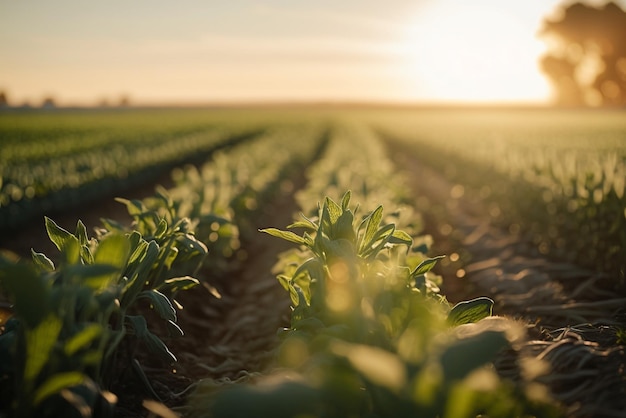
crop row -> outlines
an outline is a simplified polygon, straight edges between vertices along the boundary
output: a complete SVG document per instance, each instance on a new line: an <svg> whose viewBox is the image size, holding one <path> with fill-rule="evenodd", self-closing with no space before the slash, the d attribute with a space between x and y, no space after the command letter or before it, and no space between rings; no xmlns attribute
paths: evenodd
<svg viewBox="0 0 626 418"><path fill-rule="evenodd" d="M3 416L68 416L78 411L101 417L112 416L116 395L107 391L121 379L123 370L130 369L145 383L145 389L157 398L135 355L139 347L145 347L164 364L175 363L176 358L166 345L167 339L182 336L183 332L177 324L177 294L197 285L206 268L212 273L215 260L206 258L214 246L229 247L231 253L240 248L236 237L245 217L250 215L249 192L262 204L273 187L279 187L290 167L306 164L315 157L323 143L323 129L292 126L276 129L256 139L244 148L240 146L218 156L199 170L189 167L175 173L178 185L170 190L159 189L154 197L142 201L120 199L135 220L131 228L113 221L105 219L93 238L79 220L75 232L67 231L46 217L47 232L61 254L53 258L33 251L31 264L7 255L0 256L0 284L13 300L15 315L4 324L0 342L0 396ZM219 212L222 205L233 210L229 215ZM226 260L230 254L217 251L217 256ZM251 169L247 177L238 170ZM288 141L296 136L300 141ZM155 311L151 316L145 310Z"/></svg>
<svg viewBox="0 0 626 418"><path fill-rule="evenodd" d="M46 218L46 229L60 252L56 258L33 252L32 264L4 255L0 256L0 282L14 302L15 316L6 323L0 338L0 412L8 416L67 416L72 411L103 417L112 416L116 396L108 391L122 378L121 370L131 370L144 382L146 391L153 391L135 353L144 346L166 365L177 360L166 344L169 338L184 336L177 323L178 294L217 274L245 267L247 242L255 239L251 219L265 208L276 192L295 192L291 178L306 167L307 185L295 194L303 216L285 230L266 228L262 232L292 242L296 247L278 259L278 281L290 296L293 308L290 328L281 331L281 343L276 352L276 370L257 386L238 385L221 389L215 397L215 382L198 383L189 407L191 416L436 416L459 417L486 414L496 416L549 415L553 412L536 383L522 378L538 374L521 363L521 381L515 383L499 378L491 363L504 350L514 353L523 331L515 322L490 317L493 302L484 297L450 306L439 290L440 279L430 271L440 257L427 257L429 238L419 235L423 226L402 176L397 173L378 135L361 123L341 123L327 131L319 122L268 124L263 135L213 155L212 159L200 168L190 166L173 170L176 185L168 191L159 187L154 196L143 200L120 199L135 221L130 227L107 219L91 238L80 221L71 233Z"/></svg>
<svg viewBox="0 0 626 418"><path fill-rule="evenodd" d="M388 137L401 142L402 146L418 157L421 163L428 164L457 184L455 194L483 201L493 220L517 234L522 234L540 253L612 273L624 284L626 250L626 146L623 140L626 135L626 126L621 113L581 114L573 118L571 113L559 114L527 113L523 119L517 114L485 114L475 111L458 114L417 117L398 120L394 117L378 119L377 128ZM446 122L453 119L454 125Z"/></svg>
<svg viewBox="0 0 626 418"><path fill-rule="evenodd" d="M3 143L0 153L0 230L16 226L41 214L66 209L154 179L168 168L189 160L200 162L217 147L233 143L257 133L259 129L248 125L229 125L225 120L218 124L212 117L194 124L180 125L185 118L177 123L157 123L149 127L145 126L146 121L141 118L132 119L136 125L119 127L114 124L96 130L82 126L86 122L79 118L80 122L56 135L53 130L51 138L30 137L43 128L34 122L34 126L13 126L6 120L0 119L0 133ZM54 121L62 127L63 119ZM42 123L44 129L48 123Z"/></svg>
<svg viewBox="0 0 626 418"><path fill-rule="evenodd" d="M215 395L215 382L199 383L190 401L190 417L298 416L327 417L365 416L379 417L430 416L466 417L484 413L495 416L513 416L536 413L548 416L553 412L543 401L518 385L500 379L489 365L501 350L513 347L518 328L504 319L484 319L491 314L492 302L485 297L451 306L439 292L439 278L430 271L440 257L427 258L427 239L419 236L420 225L406 208L407 198L403 180L396 174L379 138L361 125L344 124L333 128L325 154L306 171L310 183L296 195L303 215L286 229L267 228L261 231L295 244L296 248L281 255L277 265L279 282L290 295L292 306L291 326L281 332L282 341L277 350L276 369L254 385L226 385ZM384 206L399 209L385 214Z"/></svg>

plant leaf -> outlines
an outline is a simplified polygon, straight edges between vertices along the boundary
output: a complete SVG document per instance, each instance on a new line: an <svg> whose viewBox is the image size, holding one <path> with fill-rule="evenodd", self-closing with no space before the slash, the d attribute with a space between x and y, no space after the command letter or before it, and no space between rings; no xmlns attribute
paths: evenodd
<svg viewBox="0 0 626 418"><path fill-rule="evenodd" d="M449 324L454 326L471 323L475 323L484 318L491 316L494 303L494 301L486 297L480 297L478 298L457 303L449 313L447 319Z"/></svg>
<svg viewBox="0 0 626 418"><path fill-rule="evenodd" d="M35 265L40 271L45 272L53 272L55 268L54 263L44 254L35 252L31 247L31 253L33 261Z"/></svg>
<svg viewBox="0 0 626 418"><path fill-rule="evenodd" d="M167 320L176 321L176 311L168 298L163 294L155 289L150 290L146 290L139 293L138 298L148 298L150 301L152 306L162 319Z"/></svg>
<svg viewBox="0 0 626 418"><path fill-rule="evenodd" d="M372 212L367 216L363 222L365 222L365 233L363 237L359 251L363 251L364 250L373 244L372 240L373 240L379 225L382 219L383 210L383 206L380 205Z"/></svg>
<svg viewBox="0 0 626 418"><path fill-rule="evenodd" d="M428 272L433 269L437 261L446 257L444 256L437 256L432 258L428 258L422 261L411 273L411 278L415 278Z"/></svg>
<svg viewBox="0 0 626 418"><path fill-rule="evenodd" d="M447 381L462 379L474 370L488 363L493 361L498 352L504 348L509 344L504 332L498 331L484 331L477 335L455 341L452 345L446 348L443 352L440 359L444 375Z"/></svg>
<svg viewBox="0 0 626 418"><path fill-rule="evenodd" d="M50 239L64 256L65 260L69 264L73 264L79 262L80 252L80 244L78 239L72 234L55 223L52 219L45 217L45 226Z"/></svg>
<svg viewBox="0 0 626 418"><path fill-rule="evenodd" d="M259 231L287 241L293 242L304 246L305 242L304 238L290 231L284 231L274 228L267 228L259 230Z"/></svg>
<svg viewBox="0 0 626 418"><path fill-rule="evenodd" d="M74 335L69 339L65 342L64 351L68 356L72 356L78 351L88 346L91 342L102 334L103 329L101 325L96 323L92 323L87 325L84 329Z"/></svg>
<svg viewBox="0 0 626 418"><path fill-rule="evenodd" d="M48 312L50 297L50 289L46 280L40 275L36 273L32 267L20 264L14 264L0 257L0 282L7 291L12 295L15 302L15 311L24 321L29 327L34 328L44 319Z"/></svg>
<svg viewBox="0 0 626 418"><path fill-rule="evenodd" d="M64 373L57 373L44 382L36 391L34 399L34 404L37 405L47 398L61 392L64 389L82 384L85 381L89 379L87 376L79 372L66 372Z"/></svg>
<svg viewBox="0 0 626 418"><path fill-rule="evenodd" d="M31 382L36 379L42 369L49 359L50 354L56 343L62 327L62 320L54 314L50 314L44 319L34 328L25 330L26 342L26 358L24 372L24 381Z"/></svg>

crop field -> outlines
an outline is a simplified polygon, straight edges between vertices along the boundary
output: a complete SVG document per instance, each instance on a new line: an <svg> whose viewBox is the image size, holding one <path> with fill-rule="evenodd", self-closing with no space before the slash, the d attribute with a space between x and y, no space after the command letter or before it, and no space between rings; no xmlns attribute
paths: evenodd
<svg viewBox="0 0 626 418"><path fill-rule="evenodd" d="M626 406L626 124L623 110L580 110L457 108L336 108L289 108L14 110L0 111L0 417L444 417L623 417Z"/></svg>

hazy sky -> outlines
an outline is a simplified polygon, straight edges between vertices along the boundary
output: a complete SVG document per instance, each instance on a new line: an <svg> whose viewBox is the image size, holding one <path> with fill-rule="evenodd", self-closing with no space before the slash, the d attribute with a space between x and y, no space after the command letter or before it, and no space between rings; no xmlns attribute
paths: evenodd
<svg viewBox="0 0 626 418"><path fill-rule="evenodd" d="M431 101L547 101L550 92L548 84L538 69L537 58L546 47L536 36L543 15L553 11L558 0L503 1L499 0L375 0L318 0L314 2L291 0L172 1L150 0L88 2L83 0L27 1L0 0L0 90L4 90L14 105L26 101L37 104L47 95L53 95L61 104L92 104L104 99L114 102L123 94L140 103L173 102L192 103L247 100L338 100Z"/></svg>

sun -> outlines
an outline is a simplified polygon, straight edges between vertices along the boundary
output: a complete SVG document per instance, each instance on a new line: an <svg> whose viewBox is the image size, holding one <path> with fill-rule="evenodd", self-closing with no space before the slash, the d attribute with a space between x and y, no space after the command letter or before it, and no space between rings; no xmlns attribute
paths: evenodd
<svg viewBox="0 0 626 418"><path fill-rule="evenodd" d="M529 19L532 13L518 14L505 6L491 7L500 3L488 1L466 3L447 1L440 1L421 11L406 35L404 49L407 68L414 74L415 88L437 101L480 102L496 102L543 101L547 99L550 91L548 83L540 73L537 62L545 46L535 35L541 16L541 11L536 12L537 20Z"/></svg>

